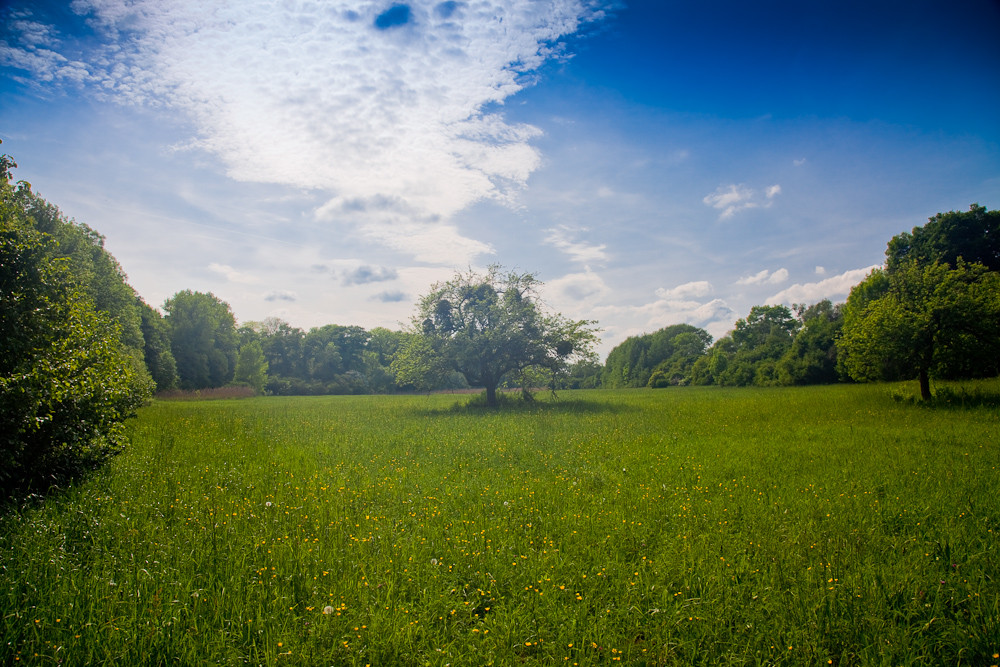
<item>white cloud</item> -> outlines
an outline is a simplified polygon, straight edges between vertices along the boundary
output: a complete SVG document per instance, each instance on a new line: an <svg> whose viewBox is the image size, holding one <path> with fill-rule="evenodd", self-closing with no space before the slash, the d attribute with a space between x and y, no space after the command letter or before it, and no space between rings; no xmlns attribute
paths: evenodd
<svg viewBox="0 0 1000 667"><path fill-rule="evenodd" d="M602 262L607 259L606 244L594 245L575 240L576 233L587 232L587 228L574 229L564 225L547 230L548 234L544 242L569 255L572 260L581 263Z"/></svg>
<svg viewBox="0 0 1000 667"><path fill-rule="evenodd" d="M557 310L576 310L585 304L593 305L611 294L611 290L599 275L589 267L585 267L584 272L568 274L559 278L547 281L544 286L544 295L547 301L550 301Z"/></svg>
<svg viewBox="0 0 1000 667"><path fill-rule="evenodd" d="M0 62L44 81L70 80L87 84L98 98L176 109L195 122L199 136L187 145L206 150L222 159L232 179L274 183L328 192L338 198L397 198L419 213L417 221L399 226L378 212L353 220L367 236L425 261L457 264L490 250L486 244L466 237L446 219L482 198L510 202L540 163L539 151L529 143L541 134L536 127L507 122L500 112L488 110L528 84L527 74L560 52L559 40L604 15L594 3L568 0L539 3L461 3L444 5L434 0L415 0L383 31L376 24L385 4L354 0L290 4L259 0L199 3L180 0L78 0L72 5L106 41L80 61L55 52L59 42L48 27L25 20L0 55Z"/></svg>
<svg viewBox="0 0 1000 667"><path fill-rule="evenodd" d="M789 272L784 267L772 272L766 269L754 274L741 278L736 281L737 286L738 285L778 284L788 279Z"/></svg>
<svg viewBox="0 0 1000 667"><path fill-rule="evenodd" d="M703 198L703 203L714 208L721 210L719 220L728 219L743 210L754 208L767 208L773 205L773 198L781 192L781 186L776 184L766 188L763 201L757 191L742 184L732 184L727 186L720 186L713 192Z"/></svg>
<svg viewBox="0 0 1000 667"><path fill-rule="evenodd" d="M822 266L817 265L815 268L815 274L818 275L825 275L826 273L826 269Z"/></svg>
<svg viewBox="0 0 1000 667"><path fill-rule="evenodd" d="M713 286L707 281L694 281L679 285L671 289L660 288L655 291L656 295L666 300L675 299L682 299L688 297L698 297L710 294L713 290Z"/></svg>
<svg viewBox="0 0 1000 667"><path fill-rule="evenodd" d="M814 283L796 284L767 298L766 303L773 304L814 303L824 299L839 300L846 298L852 287L860 283L873 269L878 268L878 264L864 268L850 270L838 275Z"/></svg>
<svg viewBox="0 0 1000 667"><path fill-rule="evenodd" d="M217 273L225 277L228 281L232 282L250 284L258 282L257 278L239 271L228 265L216 263L211 263L208 267L210 271Z"/></svg>

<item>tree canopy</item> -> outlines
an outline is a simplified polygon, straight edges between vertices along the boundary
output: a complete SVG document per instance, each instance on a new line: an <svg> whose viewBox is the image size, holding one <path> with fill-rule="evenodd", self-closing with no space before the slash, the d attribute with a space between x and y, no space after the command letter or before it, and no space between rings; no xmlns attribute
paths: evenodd
<svg viewBox="0 0 1000 667"><path fill-rule="evenodd" d="M411 358L406 367L417 373L437 373L447 367L463 375L469 385L485 388L487 406L497 406L497 388L505 378L518 378L530 370L543 370L553 374L563 370L573 361L590 357L596 340L596 331L590 321L573 321L556 314L546 314L541 308L538 291L541 284L533 274L507 271L494 264L483 275L473 272L457 273L451 281L436 284L420 301L412 323L412 333L420 337L420 341L404 348Z"/></svg>
<svg viewBox="0 0 1000 667"><path fill-rule="evenodd" d="M910 233L899 234L888 243L886 268L876 270L852 290L845 307L844 329L839 344L844 369L856 380L896 380L918 378L922 399L931 399L930 378L988 377L1000 373L1000 233L1000 213L973 204L969 212L940 213Z"/></svg>
<svg viewBox="0 0 1000 667"><path fill-rule="evenodd" d="M924 266L937 262L956 268L959 257L967 263L979 263L992 271L1000 271L1000 211L989 211L984 207L974 204L965 212L954 211L936 214L926 224L895 236L888 243L886 251L886 267L891 273L912 261Z"/></svg>
<svg viewBox="0 0 1000 667"><path fill-rule="evenodd" d="M685 384L690 380L690 371L696 360L704 354L707 347L711 342L711 337L706 331L688 324L676 324L661 329L653 333L630 337L610 351L602 375L602 385L610 388L629 387L660 387Z"/></svg>
<svg viewBox="0 0 1000 667"><path fill-rule="evenodd" d="M968 264L959 259L956 269L937 262L927 265L912 261L897 266L894 271L878 269L850 295L846 307L844 329L840 342L845 358L843 364L853 379L860 380L896 380L918 378L922 399L931 399L930 378L988 377L1000 373L1000 273L990 271L981 264Z"/></svg>

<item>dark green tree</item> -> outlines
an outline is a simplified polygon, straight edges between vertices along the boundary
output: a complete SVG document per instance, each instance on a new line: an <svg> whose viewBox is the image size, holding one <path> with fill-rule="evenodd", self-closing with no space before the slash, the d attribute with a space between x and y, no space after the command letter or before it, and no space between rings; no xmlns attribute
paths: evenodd
<svg viewBox="0 0 1000 667"><path fill-rule="evenodd" d="M911 232L904 232L890 239L886 249L887 269L891 273L913 261L925 266L938 262L955 268L959 257L968 263L980 263L992 271L1000 271L1000 211L991 211L974 203L967 212L956 212L938 213L922 226L913 228Z"/></svg>
<svg viewBox="0 0 1000 667"><path fill-rule="evenodd" d="M800 324L787 306L758 306L753 307L747 317L736 322L734 330L730 334L719 339L692 368L692 381L697 384L716 384L726 386L772 386L781 384L778 362L791 347Z"/></svg>
<svg viewBox="0 0 1000 667"><path fill-rule="evenodd" d="M823 300L811 306L799 305L794 306L801 325L796 333L791 345L777 363L777 371L780 385L799 385L833 383L839 381L836 340L840 333L843 321L842 309L828 300Z"/></svg>
<svg viewBox="0 0 1000 667"><path fill-rule="evenodd" d="M487 406L497 406L497 389L505 378L515 382L528 369L541 369L553 374L563 371L569 363L590 357L596 340L596 331L590 321L572 321L557 315L546 314L541 309L537 293L541 284L533 274L507 271L494 264L483 275L473 272L459 273L450 281L434 285L429 293L421 299L412 326L412 332L422 337L423 343L407 346L408 355L415 359L424 358L428 363L412 365L433 372L443 365L462 374L470 386L485 387Z"/></svg>
<svg viewBox="0 0 1000 667"><path fill-rule="evenodd" d="M172 353L176 362L181 388L190 390L224 386L233 379L237 355L237 337L234 317L228 304L222 301L212 294L185 290L176 294L165 302L166 320L169 327Z"/></svg>

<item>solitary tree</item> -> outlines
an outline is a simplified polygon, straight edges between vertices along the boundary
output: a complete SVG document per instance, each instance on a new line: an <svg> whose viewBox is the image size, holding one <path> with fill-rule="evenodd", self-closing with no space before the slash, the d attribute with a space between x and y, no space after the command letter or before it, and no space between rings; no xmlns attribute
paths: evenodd
<svg viewBox="0 0 1000 667"><path fill-rule="evenodd" d="M844 358L838 362L856 380L893 380L918 378L922 399L931 399L930 377L955 378L996 375L1000 368L1000 213L974 204L968 212L938 213L924 225L891 238L886 249L886 268L875 270L852 291L845 306L843 330L838 347Z"/></svg>
<svg viewBox="0 0 1000 667"><path fill-rule="evenodd" d="M452 280L434 285L430 293L421 299L412 322L412 332L420 336L423 342L407 346L406 353L412 357L405 367L410 371L423 368L430 373L439 373L443 366L461 373L470 385L485 387L487 406L497 406L497 388L505 378L518 379L529 369L540 369L555 373L564 369L568 362L592 356L592 348L596 340L596 330L591 321L571 321L559 315L545 314L540 307L538 291L541 284L533 274L507 271L494 264L483 275L473 272L457 273ZM413 376L399 379L413 381Z"/></svg>
<svg viewBox="0 0 1000 667"><path fill-rule="evenodd" d="M959 259L956 269L936 262L925 267L913 260L901 265L893 271L878 269L852 291L845 308L843 329L839 345L844 356L843 365L855 380L892 380L918 378L922 400L931 399L930 377L957 378L995 375L1000 369L1000 275L979 264L967 264Z"/></svg>

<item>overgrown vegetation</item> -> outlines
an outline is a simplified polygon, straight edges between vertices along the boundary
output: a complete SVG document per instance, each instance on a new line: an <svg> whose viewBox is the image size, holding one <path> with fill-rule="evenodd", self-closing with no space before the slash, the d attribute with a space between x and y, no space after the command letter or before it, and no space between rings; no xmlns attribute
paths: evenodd
<svg viewBox="0 0 1000 667"><path fill-rule="evenodd" d="M528 665L559 664L992 665L1000 648L1000 495L1000 431L995 404L907 404L891 395L916 389L910 384L751 389L689 387L667 391L561 392L506 411L454 408L455 396L252 398L239 401L156 402L128 424L133 446L90 482L0 518L0 664L87 664L149 663L303 665ZM946 385L953 396L1000 397L1000 383Z"/></svg>

